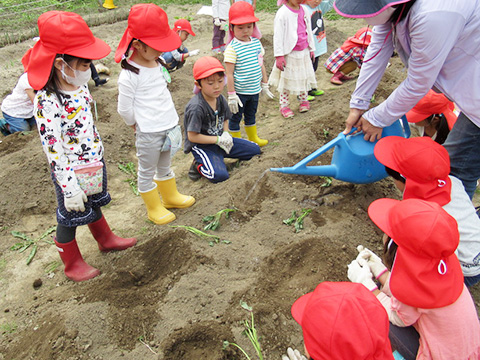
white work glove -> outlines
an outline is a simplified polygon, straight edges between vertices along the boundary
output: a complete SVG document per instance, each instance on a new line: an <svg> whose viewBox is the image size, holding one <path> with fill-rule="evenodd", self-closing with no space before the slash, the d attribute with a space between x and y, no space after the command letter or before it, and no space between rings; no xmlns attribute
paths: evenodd
<svg viewBox="0 0 480 360"><path fill-rule="evenodd" d="M238 112L239 110L238 106L243 107L243 104L238 96L235 92L229 92L228 95L228 105L230 109L230 111L234 114Z"/></svg>
<svg viewBox="0 0 480 360"><path fill-rule="evenodd" d="M383 263L381 259L377 255L367 248L365 248L360 244L356 249L360 252L356 259L360 264L364 265L363 261L365 261L369 268L372 273L375 277L377 279L386 272L389 271Z"/></svg>
<svg viewBox="0 0 480 360"><path fill-rule="evenodd" d="M272 99L274 98L274 94L269 90L269 86L268 83L263 83L262 81L261 86L261 94L265 97Z"/></svg>
<svg viewBox="0 0 480 360"><path fill-rule="evenodd" d="M366 264L362 266L357 260L353 260L348 266L348 271L347 275L349 280L352 282L359 283L365 286L369 291L373 291L379 288L376 285L372 278L373 276L369 268Z"/></svg>
<svg viewBox="0 0 480 360"><path fill-rule="evenodd" d="M64 197L64 205L66 209L69 212L74 211L78 211L82 212L86 210L84 204L87 200L87 196L81 189L80 192L70 198Z"/></svg>
<svg viewBox="0 0 480 360"><path fill-rule="evenodd" d="M287 355L282 355L282 360L307 360L307 358L301 354L298 350L293 350L293 349L289 347L287 350Z"/></svg>
<svg viewBox="0 0 480 360"><path fill-rule="evenodd" d="M219 18L214 18L214 25L216 26L220 26L221 24L221 22Z"/></svg>
<svg viewBox="0 0 480 360"><path fill-rule="evenodd" d="M221 148L228 154L229 154L233 146L233 140L231 135L226 131L224 131L221 136L219 136L218 135L216 144Z"/></svg>
<svg viewBox="0 0 480 360"><path fill-rule="evenodd" d="M190 57L198 55L200 50L198 49L194 49L196 50L189 51L189 55Z"/></svg>

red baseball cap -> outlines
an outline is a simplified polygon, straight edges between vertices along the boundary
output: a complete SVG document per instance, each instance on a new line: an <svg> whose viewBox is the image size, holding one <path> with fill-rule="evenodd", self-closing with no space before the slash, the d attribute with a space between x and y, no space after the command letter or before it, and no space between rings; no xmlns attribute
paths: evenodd
<svg viewBox="0 0 480 360"><path fill-rule="evenodd" d="M196 36L192 29L191 25L189 21L185 19L178 19L177 22L176 20L172 29L173 31L177 32L181 30L183 30L189 33L190 35L195 36Z"/></svg>
<svg viewBox="0 0 480 360"><path fill-rule="evenodd" d="M314 291L298 298L292 306L291 311L293 318L301 325L306 349L313 359L327 359L346 360L357 359L392 360L393 358L390 342L388 337L389 329L389 323L388 316L384 308L374 295L361 284L348 282L321 282Z"/></svg>
<svg viewBox="0 0 480 360"><path fill-rule="evenodd" d="M447 120L448 126L450 130L451 130L457 119L457 117L453 111L455 106L453 102L449 101L443 93L437 93L430 89L429 91L410 111L406 113L406 117L408 122L415 123L419 122L425 119L434 114L443 114Z"/></svg>
<svg viewBox="0 0 480 360"><path fill-rule="evenodd" d="M392 238L398 246L390 278L390 288L393 296L403 303L410 306L427 309L444 307L456 302L463 289L463 273L458 259L455 253L459 243L458 225L455 219L436 203L417 199L409 199L401 201L390 199L378 199L369 206L368 213L372 221L383 231Z"/></svg>
<svg viewBox="0 0 480 360"><path fill-rule="evenodd" d="M38 26L40 39L34 46L25 53L22 59L22 63L28 72L28 80L33 89L38 90L42 89L47 82L51 73L55 57L59 54L65 54L81 58L94 60L103 58L110 53L110 47L102 40L94 36L86 23L80 15L71 12L55 11L50 11L40 15L37 22Z"/></svg>
<svg viewBox="0 0 480 360"><path fill-rule="evenodd" d="M132 6L128 18L128 25L115 53L115 60L117 63L121 61L129 45L133 39L140 40L157 51L166 52L174 50L181 46L180 36L169 27L167 13L156 4L150 3L148 4L137 4Z"/></svg>
<svg viewBox="0 0 480 360"><path fill-rule="evenodd" d="M259 21L259 20L254 14L254 10L252 5L245 1L238 1L231 5L229 12L229 20L230 24L237 25L252 23Z"/></svg>
<svg viewBox="0 0 480 360"><path fill-rule="evenodd" d="M378 161L384 165L398 172L406 178L405 187L403 198L419 198L425 200L437 202L441 206L445 205L451 201L451 181L449 177L450 169L450 161L448 153L446 149L428 137L405 138L397 136L388 136L379 140L375 146L374 150L374 154Z"/></svg>
<svg viewBox="0 0 480 360"><path fill-rule="evenodd" d="M204 56L196 61L193 67L193 75L195 80L198 80L206 78L218 72L226 72L219 60L214 57L208 56Z"/></svg>

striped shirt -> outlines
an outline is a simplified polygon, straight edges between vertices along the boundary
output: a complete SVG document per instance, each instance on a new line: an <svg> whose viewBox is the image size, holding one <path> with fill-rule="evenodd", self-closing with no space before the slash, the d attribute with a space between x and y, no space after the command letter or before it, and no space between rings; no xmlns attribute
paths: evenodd
<svg viewBox="0 0 480 360"><path fill-rule="evenodd" d="M259 56L263 56L265 51L259 39L252 37L250 42L244 42L240 41L235 38L228 45L224 53L224 61L226 62L235 64L234 75L234 82L235 90L238 94L247 95L254 95L260 93L261 89L262 69L259 60Z"/></svg>

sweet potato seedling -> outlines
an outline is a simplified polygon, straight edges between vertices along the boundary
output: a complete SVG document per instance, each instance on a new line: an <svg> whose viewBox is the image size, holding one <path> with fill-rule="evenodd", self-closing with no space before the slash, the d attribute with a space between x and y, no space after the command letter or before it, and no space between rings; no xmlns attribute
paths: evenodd
<svg viewBox="0 0 480 360"><path fill-rule="evenodd" d="M128 183L133 193L137 196L139 196L139 192L138 190L136 177L137 175L136 171L135 164L131 162L129 162L125 165L121 164L118 164L118 168L125 173L130 176L133 176L133 178L129 178L123 181Z"/></svg>
<svg viewBox="0 0 480 360"><path fill-rule="evenodd" d="M221 224L220 221L223 213L224 215L225 213L225 218L228 219L229 217L230 212L233 212L237 210L235 209L226 208L217 212L216 214L212 215L205 216L202 220L204 222L208 223L204 228L204 230L212 230L214 231L220 228Z"/></svg>
<svg viewBox="0 0 480 360"><path fill-rule="evenodd" d="M232 242L227 240L221 240L220 242L220 237L219 237L215 235L208 234L196 228L191 226L181 225L169 225L170 227L175 228L182 228L200 237L208 240L209 242L209 246L214 246L214 244L222 243L226 244L230 244Z"/></svg>
<svg viewBox="0 0 480 360"><path fill-rule="evenodd" d="M289 226L293 224L295 229L296 233L300 232L304 227L303 223L304 219L312 210L310 209L302 209L301 215L297 217L297 214L295 210L293 211L291 216L287 219L283 219L283 223Z"/></svg>
<svg viewBox="0 0 480 360"><path fill-rule="evenodd" d="M259 339L255 325L254 319L253 310L245 301L241 301L239 306L251 313L251 320L249 323L248 319L243 321L244 330L242 334L248 337L254 348L256 352L259 359L264 360L260 344ZM227 340L223 341L223 350L230 345L237 347L245 356L248 360L252 359L245 350L235 343L232 343Z"/></svg>
<svg viewBox="0 0 480 360"><path fill-rule="evenodd" d="M56 230L56 226L52 226L43 233L39 238L33 239L23 233L16 231L12 231L11 234L15 237L20 239L23 241L16 243L10 247L10 250L17 251L21 253L25 251L31 247L29 255L27 258L26 264L29 265L33 259L37 251L39 242L43 241L49 244L54 244L53 240L45 240L43 239Z"/></svg>

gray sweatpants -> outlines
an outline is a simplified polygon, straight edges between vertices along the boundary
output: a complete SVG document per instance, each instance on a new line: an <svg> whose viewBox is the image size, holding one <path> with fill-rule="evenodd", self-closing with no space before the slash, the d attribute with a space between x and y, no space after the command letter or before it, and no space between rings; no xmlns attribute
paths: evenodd
<svg viewBox="0 0 480 360"><path fill-rule="evenodd" d="M151 133L143 133L137 129L136 136L136 143L138 163L138 188L139 192L144 193L153 190L156 186L152 179L159 179L169 174L171 162L170 150L166 151L161 151L167 136L168 130L166 131Z"/></svg>

